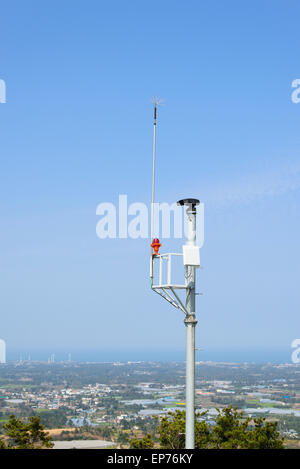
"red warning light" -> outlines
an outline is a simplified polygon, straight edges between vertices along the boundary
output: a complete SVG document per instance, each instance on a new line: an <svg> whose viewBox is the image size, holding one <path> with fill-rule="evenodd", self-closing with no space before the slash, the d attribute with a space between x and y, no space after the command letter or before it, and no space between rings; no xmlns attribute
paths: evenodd
<svg viewBox="0 0 300 469"><path fill-rule="evenodd" d="M160 254L158 253L160 246L161 248L161 243L160 243L158 238L154 238L152 243L151 246L154 250L154 254L156 255Z"/></svg>

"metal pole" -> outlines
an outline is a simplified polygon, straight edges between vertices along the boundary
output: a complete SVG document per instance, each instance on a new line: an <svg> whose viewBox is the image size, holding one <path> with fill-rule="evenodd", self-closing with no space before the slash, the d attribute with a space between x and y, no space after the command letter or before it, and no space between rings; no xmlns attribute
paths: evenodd
<svg viewBox="0 0 300 469"><path fill-rule="evenodd" d="M184 321L186 328L186 434L185 449L195 449L195 327L197 323L195 315L195 266L186 266L186 282L187 286L186 295L186 308L188 312ZM187 215L187 244L194 246L196 245L196 208L194 204L190 204L186 211Z"/></svg>

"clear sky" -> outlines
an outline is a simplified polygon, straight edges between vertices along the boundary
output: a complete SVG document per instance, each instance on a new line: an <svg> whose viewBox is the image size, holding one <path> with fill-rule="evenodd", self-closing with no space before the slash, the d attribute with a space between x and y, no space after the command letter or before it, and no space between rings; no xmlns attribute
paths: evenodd
<svg viewBox="0 0 300 469"><path fill-rule="evenodd" d="M299 50L299 1L130 1L14 1L1 3L0 52L0 78L6 81L7 102L0 105L0 190L1 194L0 267L0 337L7 341L7 353L31 351L32 359L37 350L48 352L77 350L90 351L118 351L121 360L129 350L137 360L147 351L149 357L161 352L161 358L184 349L183 316L149 289L149 244L147 240L100 240L96 235L96 206L102 202L117 202L119 194L127 194L129 203L138 201L149 203L151 194L152 122L151 96L157 94L165 98L165 106L159 109L157 157L157 201L173 202L192 195L205 203L205 243L200 254L204 269L198 273L199 290L205 294L197 299L197 346L203 348L202 357L223 359L229 350L236 350L234 358L239 359L243 350L260 351L260 358L269 356L269 352L281 350L289 357L291 341L300 336L300 253L299 249L300 229L300 105L292 102L292 81L300 77ZM169 245L181 251L181 240Z"/></svg>

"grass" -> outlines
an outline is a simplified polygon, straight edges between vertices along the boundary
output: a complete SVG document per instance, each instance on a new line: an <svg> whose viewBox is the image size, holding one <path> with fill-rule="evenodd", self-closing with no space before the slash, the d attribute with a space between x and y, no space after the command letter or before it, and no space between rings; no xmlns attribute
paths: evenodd
<svg viewBox="0 0 300 469"><path fill-rule="evenodd" d="M18 389L26 387L26 385L22 384L8 384L4 385L1 385L1 388L6 389Z"/></svg>
<svg viewBox="0 0 300 469"><path fill-rule="evenodd" d="M258 400L260 399L249 399L251 400L246 400L245 403L247 405L255 405L260 408L271 408L275 407L279 408L284 406L275 405L274 403L263 403Z"/></svg>

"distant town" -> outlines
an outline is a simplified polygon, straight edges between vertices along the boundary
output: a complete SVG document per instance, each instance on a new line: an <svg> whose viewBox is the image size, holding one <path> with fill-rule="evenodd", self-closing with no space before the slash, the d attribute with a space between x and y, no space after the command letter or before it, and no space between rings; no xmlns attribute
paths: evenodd
<svg viewBox="0 0 300 469"><path fill-rule="evenodd" d="M44 362L25 361L4 363L0 365L0 430L11 414L25 419L33 415L39 415L42 422L49 431L56 445L68 445L68 441L79 440L83 441L93 440L102 441L102 446L126 448L130 438L151 434L155 439L155 430L160 417L176 409L185 410L185 363L119 362L110 363ZM213 426L217 410L229 405L241 409L246 416L254 417L261 416L272 421L276 420L287 447L300 448L300 364L264 365L228 363L198 362L196 365L196 410L202 413L207 412L200 417Z"/></svg>

